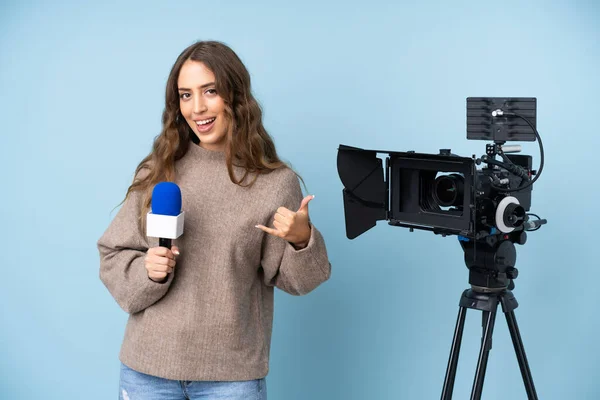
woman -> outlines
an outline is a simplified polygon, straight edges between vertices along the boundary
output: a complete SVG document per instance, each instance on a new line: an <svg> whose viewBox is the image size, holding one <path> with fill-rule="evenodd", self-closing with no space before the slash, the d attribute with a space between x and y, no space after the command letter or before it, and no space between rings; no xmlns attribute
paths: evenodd
<svg viewBox="0 0 600 400"><path fill-rule="evenodd" d="M100 278L120 306L130 314L121 350L120 398L128 400L216 398L223 399L265 399L272 327L274 286L294 295L306 294L328 279L331 269L323 237L309 220L308 203L314 196L303 197L297 175L279 159L272 140L263 126L261 110L251 93L250 76L240 59L230 48L220 42L198 42L184 50L175 62L168 79L162 132L155 140L152 152L139 164L134 181L128 190L122 207L98 242L100 257ZM162 181L173 181L181 188L186 229L171 249L158 246L158 239L146 238L144 221L150 205L153 186Z"/></svg>

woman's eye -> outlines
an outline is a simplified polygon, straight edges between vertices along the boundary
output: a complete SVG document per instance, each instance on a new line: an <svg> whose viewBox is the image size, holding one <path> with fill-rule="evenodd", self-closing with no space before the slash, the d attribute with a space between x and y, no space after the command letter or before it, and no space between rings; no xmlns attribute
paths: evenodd
<svg viewBox="0 0 600 400"><path fill-rule="evenodd" d="M206 92L206 93L211 94L215 94L217 93L216 89L208 89Z"/></svg>
<svg viewBox="0 0 600 400"><path fill-rule="evenodd" d="M181 98L179 99L185 99L189 98L189 95L191 94L187 93L181 93L179 97Z"/></svg>

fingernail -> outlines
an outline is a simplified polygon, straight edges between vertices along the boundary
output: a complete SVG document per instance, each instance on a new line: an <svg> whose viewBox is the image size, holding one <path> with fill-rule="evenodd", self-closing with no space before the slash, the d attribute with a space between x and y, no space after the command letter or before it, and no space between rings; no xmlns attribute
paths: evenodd
<svg viewBox="0 0 600 400"><path fill-rule="evenodd" d="M173 253L176 255L180 255L180 252L178 250L174 250Z"/></svg>

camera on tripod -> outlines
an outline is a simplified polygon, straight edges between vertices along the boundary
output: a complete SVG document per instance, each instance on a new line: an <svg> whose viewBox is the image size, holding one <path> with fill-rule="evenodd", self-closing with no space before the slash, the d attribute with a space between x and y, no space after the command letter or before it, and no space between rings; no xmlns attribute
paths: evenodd
<svg viewBox="0 0 600 400"><path fill-rule="evenodd" d="M480 399L492 338L497 307L500 303L505 314L528 396L532 400L537 397L514 313L519 304L511 291L517 276L515 244L524 245L527 239L527 231L536 231L547 221L530 212L533 183L540 177L544 164L544 152L541 138L536 128L536 98L469 97L466 104L467 139L494 141L486 146L486 153L480 157L463 157L453 154L450 149L443 149L437 154L373 150L368 150L342 145L338 148L337 169L344 187L343 197L347 238L354 239L375 226L377 221L386 220L393 226L431 231L442 236L456 235L464 252L464 260L469 270L469 281L471 288L464 291L459 302L459 312L441 400L451 400L466 312L468 308L482 311L483 335L471 400ZM537 140L540 150L540 165L537 171L533 169L531 156L518 154L522 148L517 145L506 145L507 142ZM376 154L388 154L383 161Z"/></svg>

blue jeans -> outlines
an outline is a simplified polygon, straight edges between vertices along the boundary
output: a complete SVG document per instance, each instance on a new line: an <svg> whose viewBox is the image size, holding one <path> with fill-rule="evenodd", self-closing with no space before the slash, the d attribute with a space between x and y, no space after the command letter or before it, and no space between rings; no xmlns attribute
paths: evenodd
<svg viewBox="0 0 600 400"><path fill-rule="evenodd" d="M228 400L267 400L267 395L265 378L247 381L187 381L171 380L157 377L138 372L121 363L119 390L119 400L198 400L202 399L209 400L217 399Z"/></svg>

